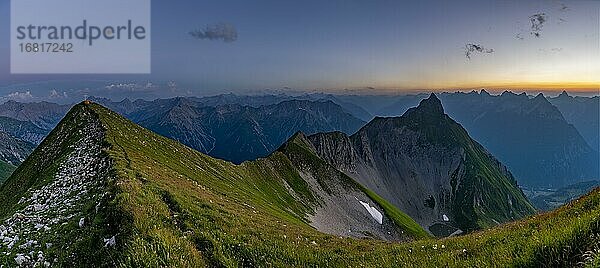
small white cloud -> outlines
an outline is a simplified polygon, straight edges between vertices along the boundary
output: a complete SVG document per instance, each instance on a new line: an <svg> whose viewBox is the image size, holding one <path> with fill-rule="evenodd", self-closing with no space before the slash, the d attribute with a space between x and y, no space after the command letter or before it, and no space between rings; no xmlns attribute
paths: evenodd
<svg viewBox="0 0 600 268"><path fill-rule="evenodd" d="M6 98L4 99L19 101L27 101L33 99L33 96L30 91L20 92L16 91L18 92L13 92L3 97Z"/></svg>
<svg viewBox="0 0 600 268"><path fill-rule="evenodd" d="M67 98L68 96L66 92L59 93L57 90L53 89L54 90L51 90L49 98L52 99L56 99Z"/></svg>

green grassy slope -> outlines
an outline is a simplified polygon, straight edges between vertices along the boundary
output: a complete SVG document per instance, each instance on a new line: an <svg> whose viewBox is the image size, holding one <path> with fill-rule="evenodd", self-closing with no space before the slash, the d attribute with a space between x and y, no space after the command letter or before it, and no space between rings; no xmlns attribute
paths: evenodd
<svg viewBox="0 0 600 268"><path fill-rule="evenodd" d="M240 267L260 266L293 267L319 266L324 267L379 267L418 266L424 267L457 266L466 267L563 265L583 260L582 253L596 244L600 227L600 189L556 211L469 235L439 240L428 238L412 242L400 243L342 238L318 232L307 224L304 215L314 208L315 198L298 174L295 165L309 165L316 169L323 168L319 159L307 160L316 157L301 143L291 142L291 148L283 148L267 158L236 165L209 157L173 141L157 135L136 125L99 105L77 105L47 140L23 163L0 189L0 217L5 218L20 207L19 199L27 194L28 187L36 188L47 184L63 155L74 149L68 143L77 138L80 128L97 118L104 128L103 145L104 153L112 163L110 178L102 189L108 193L106 202L94 214L94 206L85 206L91 224L83 228L77 228L77 217L66 227L50 232L62 247L60 251L44 252L48 259L57 258L56 266L165 267ZM384 210L398 221L408 224L400 212L390 206ZM116 247L107 247L102 239L116 232ZM14 256L1 255L0 262L14 267ZM293 189L294 197L284 185L283 180ZM71 251L80 258L71 258ZM4 252L7 245L0 244ZM380 202L386 208L385 200Z"/></svg>

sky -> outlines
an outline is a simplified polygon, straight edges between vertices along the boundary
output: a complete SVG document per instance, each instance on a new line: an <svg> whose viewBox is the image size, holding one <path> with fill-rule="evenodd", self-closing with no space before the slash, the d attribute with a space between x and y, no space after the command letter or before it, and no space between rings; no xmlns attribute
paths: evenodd
<svg viewBox="0 0 600 268"><path fill-rule="evenodd" d="M33 83L37 94L61 95L63 88L38 86L45 81L88 81L137 82L147 87L148 81L180 88L175 94L203 95L230 92L245 92L274 89L319 90L323 91L366 90L376 92L414 92L438 90L484 88L502 90L570 90L576 92L598 92L600 87L600 1L553 1L549 0L515 1L356 1L352 0L306 1L233 1L229 0L211 1L184 0L151 2L151 73L142 75L11 75L9 62L10 0L0 0L0 94L26 93L27 87ZM220 23L230 25L237 33L237 39L229 41L194 38L188 32ZM537 38L532 33L530 16L544 12L545 20ZM483 52L472 52L469 60L465 54L466 44L475 44L483 47Z"/></svg>

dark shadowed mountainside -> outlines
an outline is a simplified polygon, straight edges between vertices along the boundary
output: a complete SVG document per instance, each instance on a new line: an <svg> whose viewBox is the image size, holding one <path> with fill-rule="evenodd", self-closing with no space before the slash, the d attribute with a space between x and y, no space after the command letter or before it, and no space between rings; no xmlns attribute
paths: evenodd
<svg viewBox="0 0 600 268"><path fill-rule="evenodd" d="M50 132L49 130L40 128L28 121L22 121L12 118L8 117L0 116L0 131L8 134L18 139L32 143L37 145L41 142L46 135Z"/></svg>
<svg viewBox="0 0 600 268"><path fill-rule="evenodd" d="M559 110L554 106L540 93L534 98L530 98L524 94L517 95L507 91L498 96L492 96L483 91L481 92L446 94L441 97L448 113L465 127L473 138L478 141L501 161L506 164L522 185L533 186L559 187L585 180L595 179L599 177L599 159L598 152L592 149L585 141L574 126L566 121Z"/></svg>
<svg viewBox="0 0 600 268"><path fill-rule="evenodd" d="M376 118L351 137L341 133L327 133L308 136L320 156L324 159L398 207L435 235L446 236L454 232L467 231L490 226L520 218L532 214L535 210L518 187L516 181L507 169L478 143L472 139L461 126L445 114L439 99L433 93L428 99L421 101L418 107L409 109L402 117Z"/></svg>
<svg viewBox="0 0 600 268"><path fill-rule="evenodd" d="M595 151L600 151L600 96L590 97L569 96L567 92L564 91L556 97L547 99L559 109L567 121L575 126L586 141Z"/></svg>
<svg viewBox="0 0 600 268"><path fill-rule="evenodd" d="M345 112L342 108L330 101L323 102L303 101L286 101L276 104L257 107L243 106L234 104L215 106L203 106L194 101L184 98L176 98L163 105L153 105L128 115L133 121L147 128L167 137L172 138L200 151L215 157L231 161L235 163L267 156L295 133L299 131L309 134L337 130L352 134L365 123Z"/></svg>
<svg viewBox="0 0 600 268"><path fill-rule="evenodd" d="M10 176L15 169L16 167L3 161L0 161L0 185Z"/></svg>
<svg viewBox="0 0 600 268"><path fill-rule="evenodd" d="M47 102L27 103L22 103L10 100L0 105L0 116L10 117L22 121L27 121L33 123L39 128L48 130L53 128L62 118L67 112L72 105L61 105L54 103Z"/></svg>
<svg viewBox="0 0 600 268"><path fill-rule="evenodd" d="M28 155L32 152L35 147L35 145L31 143L17 139L10 135L4 132L0 132L0 161L3 161L12 165L18 165L27 158Z"/></svg>

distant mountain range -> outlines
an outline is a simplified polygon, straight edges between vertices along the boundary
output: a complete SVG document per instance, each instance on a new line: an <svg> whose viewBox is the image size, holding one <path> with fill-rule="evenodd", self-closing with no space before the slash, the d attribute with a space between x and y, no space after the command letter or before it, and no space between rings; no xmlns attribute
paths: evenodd
<svg viewBox="0 0 600 268"><path fill-rule="evenodd" d="M483 91L479 94L474 92L467 94L462 93L441 95L442 100L449 114L465 127L473 138L478 141L494 155L509 167L511 171L524 185L558 187L584 180L597 179L600 175L600 160L598 152L592 149L585 141L574 126L568 123L557 108L550 103L541 93L534 98L530 98L524 94L517 95L507 91L498 96L492 96Z"/></svg>
<svg viewBox="0 0 600 268"><path fill-rule="evenodd" d="M137 100L133 102L126 100L115 102L108 99L96 98L91 99L113 109L134 121L158 133L182 142L191 147L216 157L237 163L266 156L272 152L297 131L302 131L309 134L320 132L339 130L351 134L360 128L365 122L353 116L338 105L329 100L307 100L315 98L305 94L299 101L289 96L250 96L220 95L216 97L159 99L154 101ZM69 106L43 102L37 103L21 103L10 101L0 105L0 115L29 122L29 125L0 119L0 129L16 129L24 133L17 133L20 138L38 143L42 140L39 134L46 135L49 131L65 114Z"/></svg>
<svg viewBox="0 0 600 268"><path fill-rule="evenodd" d="M148 105L126 115L127 117L145 127L167 137L172 138L209 155L237 163L266 156L275 150L295 133L301 131L310 134L337 130L352 134L365 123L346 112L339 106L330 101L318 101L292 100L258 107L244 106L237 104L219 104L215 106L206 106L192 99L176 98L169 101L161 101L159 105Z"/></svg>
<svg viewBox="0 0 600 268"><path fill-rule="evenodd" d="M63 105L47 102L23 103L10 100L0 105L0 116L8 117L23 121L27 121L42 129L49 130L53 128L67 112L70 109L71 105Z"/></svg>
<svg viewBox="0 0 600 268"><path fill-rule="evenodd" d="M238 163L243 161L265 156L272 152L296 131L302 131L308 134L338 130L351 134L374 116L399 116L425 98L426 94L396 96L377 96L310 94L291 96L285 94L246 96L225 94L210 97L162 99L151 101L139 100L114 102L108 99L96 98L91 99L124 115L135 122L166 136L173 138L210 155ZM495 96L482 92L460 93L444 93L439 95L446 112L466 129L472 137L507 166L521 184L529 186L558 187L584 180L597 179L599 175L600 158L594 144L598 139L598 113L593 112L600 98L571 97L565 94L548 100L542 95L533 98L524 94L518 95L508 92ZM12 101L0 105L0 115L30 122L46 132L61 119L69 106L44 102L27 104ZM299 104L286 109L281 102L293 103ZM39 129L29 133L40 133ZM299 107L300 102L306 107Z"/></svg>
<svg viewBox="0 0 600 268"><path fill-rule="evenodd" d="M590 97L569 96L567 92L563 91L561 94L553 98L548 98L549 101L560 110L565 119L571 124L573 124L590 146L596 151L600 151L600 96Z"/></svg>

